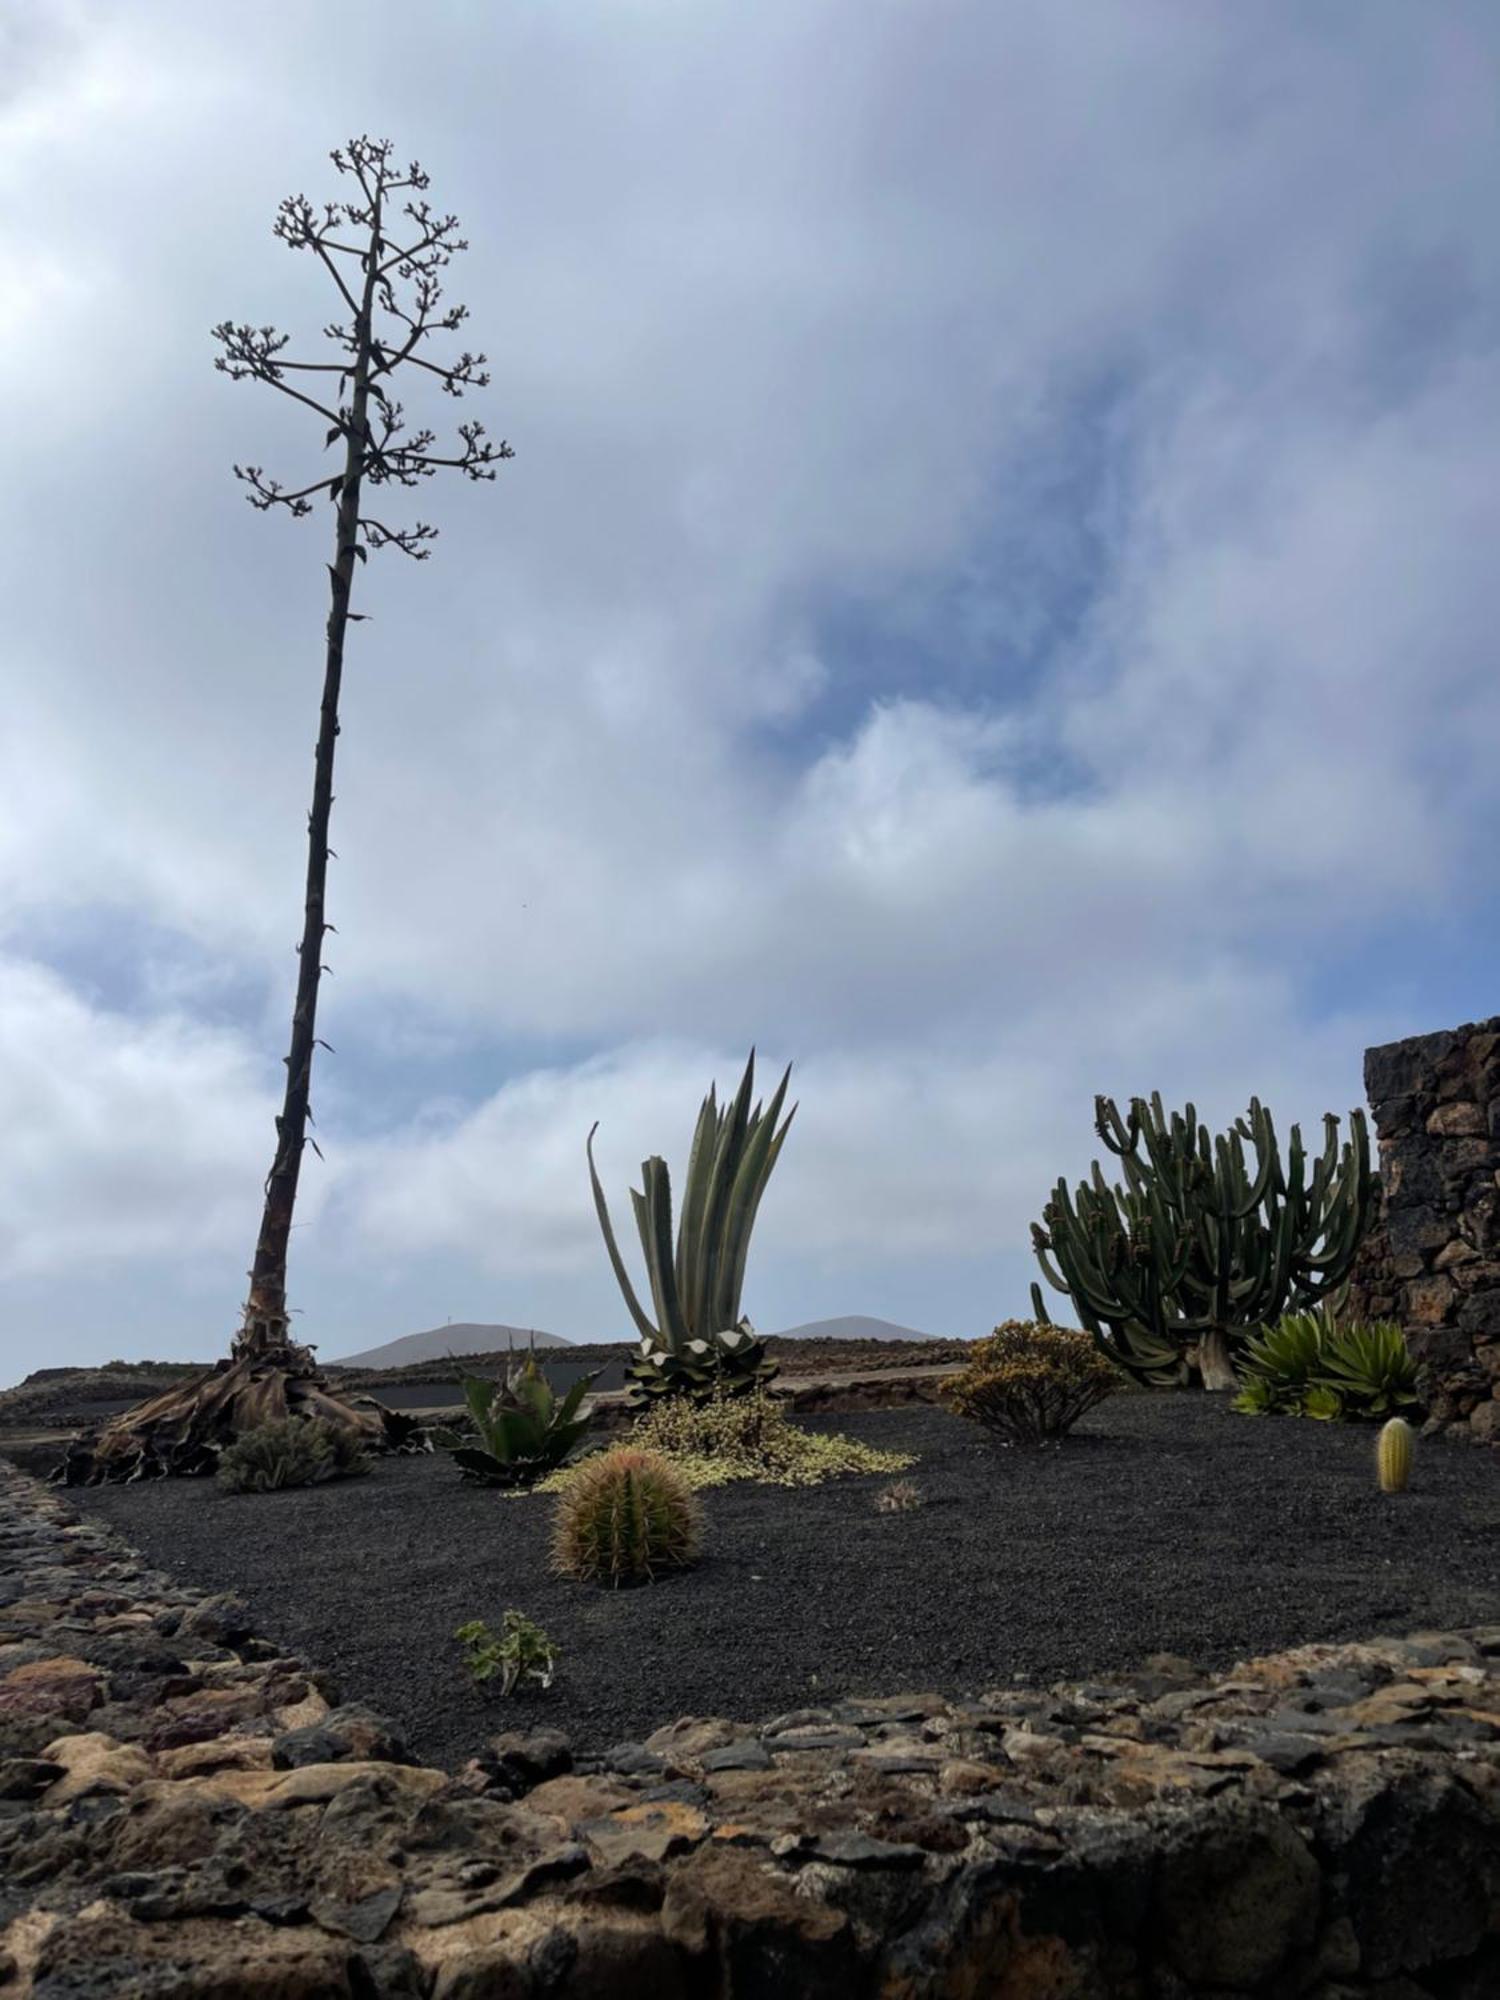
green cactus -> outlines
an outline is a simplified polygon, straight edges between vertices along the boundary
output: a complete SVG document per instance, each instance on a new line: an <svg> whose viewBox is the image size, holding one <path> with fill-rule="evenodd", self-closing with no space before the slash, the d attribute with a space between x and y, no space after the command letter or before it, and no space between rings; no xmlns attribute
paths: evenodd
<svg viewBox="0 0 1500 2000"><path fill-rule="evenodd" d="M1389 1494L1406 1491L1409 1481L1414 1450L1415 1435L1411 1425L1400 1417L1390 1419L1382 1428L1377 1441L1377 1471L1381 1490Z"/></svg>
<svg viewBox="0 0 1500 2000"><path fill-rule="evenodd" d="M1047 1283L1069 1296L1080 1320L1106 1354L1142 1381L1165 1383L1198 1379L1209 1389L1234 1390L1236 1353L1251 1333L1290 1310L1313 1306L1344 1283L1373 1213L1379 1181L1370 1166L1368 1134L1362 1111L1350 1112L1348 1139L1340 1147L1337 1116L1326 1115L1324 1150L1311 1162L1294 1125L1284 1164L1270 1114L1256 1099L1228 1133L1212 1136L1191 1106L1167 1116L1159 1094L1132 1100L1127 1118L1104 1095L1095 1098L1098 1136L1121 1161L1124 1184L1110 1186L1098 1161L1074 1193L1060 1180L1031 1234Z"/></svg>
<svg viewBox="0 0 1500 2000"><path fill-rule="evenodd" d="M655 1155L642 1163L642 1189L631 1193L656 1319L642 1308L622 1259L592 1154L593 1126L586 1147L595 1204L610 1260L627 1307L642 1337L637 1358L627 1370L639 1399L683 1393L704 1401L720 1387L738 1394L767 1381L777 1372L740 1308L749 1242L758 1207L797 1106L778 1125L789 1082L790 1064L768 1105L752 1104L754 1050L734 1100L720 1107L712 1086L701 1108L692 1143L674 1252L670 1177L664 1159Z"/></svg>

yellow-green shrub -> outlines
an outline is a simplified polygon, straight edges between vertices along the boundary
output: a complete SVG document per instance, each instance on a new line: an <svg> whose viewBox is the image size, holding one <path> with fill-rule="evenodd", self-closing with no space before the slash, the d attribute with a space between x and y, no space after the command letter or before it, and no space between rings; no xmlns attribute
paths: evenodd
<svg viewBox="0 0 1500 2000"><path fill-rule="evenodd" d="M1082 1415L1120 1387L1120 1372L1101 1354L1088 1333L1036 1322L1010 1320L995 1328L991 1336L976 1343L968 1367L942 1384L945 1398L955 1411L980 1423L1011 1443L1041 1443L1063 1437Z"/></svg>
<svg viewBox="0 0 1500 2000"><path fill-rule="evenodd" d="M910 1454L882 1451L849 1438L806 1430L794 1423L781 1403L762 1390L737 1396L719 1394L699 1406L684 1398L663 1399L634 1422L629 1435L632 1444L665 1456L695 1489L746 1479L789 1487L814 1485L839 1474L896 1472L915 1462Z"/></svg>

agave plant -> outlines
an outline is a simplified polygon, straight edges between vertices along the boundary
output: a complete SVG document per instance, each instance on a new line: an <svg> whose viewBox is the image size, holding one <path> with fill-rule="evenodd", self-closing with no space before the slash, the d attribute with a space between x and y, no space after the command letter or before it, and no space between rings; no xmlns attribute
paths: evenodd
<svg viewBox="0 0 1500 2000"><path fill-rule="evenodd" d="M1416 1365L1400 1326L1392 1321L1350 1325L1337 1331L1327 1342L1319 1375L1324 1385L1358 1406L1361 1415L1388 1417L1417 1404Z"/></svg>
<svg viewBox="0 0 1500 2000"><path fill-rule="evenodd" d="M1312 1311L1285 1315L1250 1341L1242 1357L1243 1385L1233 1407L1247 1414L1291 1413L1326 1421L1387 1416L1417 1404L1416 1368L1400 1326L1390 1322L1338 1324L1329 1312Z"/></svg>
<svg viewBox="0 0 1500 2000"><path fill-rule="evenodd" d="M451 1454L465 1479L492 1486L528 1486L562 1465L589 1429L589 1418L578 1414L583 1398L599 1371L582 1376L559 1400L531 1354L522 1368L508 1368L503 1382L465 1375L461 1386L474 1436L443 1430L434 1431L434 1441Z"/></svg>
<svg viewBox="0 0 1500 2000"><path fill-rule="evenodd" d="M1250 1339L1240 1360L1244 1385L1234 1407L1250 1414L1300 1410L1310 1389L1320 1379L1329 1326L1322 1315L1314 1311L1287 1313Z"/></svg>
<svg viewBox="0 0 1500 2000"><path fill-rule="evenodd" d="M639 1398L684 1394L703 1401L719 1390L738 1394L768 1380L776 1370L740 1308L748 1248L759 1203L797 1107L780 1118L790 1077L790 1064L768 1105L751 1105L755 1059L753 1049L736 1097L721 1107L712 1086L701 1108L693 1137L674 1251L671 1184L665 1160L655 1155L642 1162L642 1189L630 1191L655 1313L654 1320L640 1303L621 1255L592 1153L594 1125L585 1144L595 1203L613 1270L641 1338L638 1355L627 1371Z"/></svg>

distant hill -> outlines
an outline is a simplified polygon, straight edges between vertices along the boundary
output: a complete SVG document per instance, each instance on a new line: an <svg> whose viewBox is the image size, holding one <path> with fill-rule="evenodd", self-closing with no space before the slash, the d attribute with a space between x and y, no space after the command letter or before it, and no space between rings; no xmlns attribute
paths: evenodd
<svg viewBox="0 0 1500 2000"><path fill-rule="evenodd" d="M538 1348L571 1346L576 1343L538 1330L495 1324L454 1322L397 1339L377 1347L334 1359L328 1364L341 1367L396 1368L431 1361L440 1361L449 1356L502 1352L513 1345L518 1352L524 1352L534 1339Z"/></svg>
<svg viewBox="0 0 1500 2000"><path fill-rule="evenodd" d="M827 1339L881 1341L915 1341L938 1340L946 1337L925 1333L875 1317L850 1315L807 1323L783 1330L775 1337L785 1339Z"/></svg>

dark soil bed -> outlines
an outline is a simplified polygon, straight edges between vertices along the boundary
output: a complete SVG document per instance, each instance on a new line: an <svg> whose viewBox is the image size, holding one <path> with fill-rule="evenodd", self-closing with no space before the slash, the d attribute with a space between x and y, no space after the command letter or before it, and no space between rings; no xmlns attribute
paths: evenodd
<svg viewBox="0 0 1500 2000"><path fill-rule="evenodd" d="M363 1481L257 1497L226 1496L208 1483L172 1482L70 1495L106 1517L160 1566L192 1583L244 1593L260 1629L334 1672L344 1694L390 1713L425 1758L452 1764L500 1728L555 1724L582 1749L602 1749L687 1713L754 1719L844 1697L926 1689L961 1694L1021 1678L1088 1677L1171 1651L1210 1666L1301 1642L1500 1620L1500 1464L1491 1453L1435 1441L1419 1447L1412 1491L1387 1498L1375 1486L1369 1430L1235 1415L1219 1399L1157 1394L1118 1397L1091 1415L1059 1451L1002 1450L967 1422L932 1408L825 1419L817 1426L919 1454L920 1511L885 1515L872 1508L881 1477L844 1478L807 1491L738 1484L708 1492L705 1558L694 1572L615 1594L548 1574L549 1497L507 1498L461 1483L445 1456L386 1462ZM564 1650L555 1688L507 1703L485 1698L466 1680L452 1629L471 1617L497 1624L510 1605L538 1620Z"/></svg>

